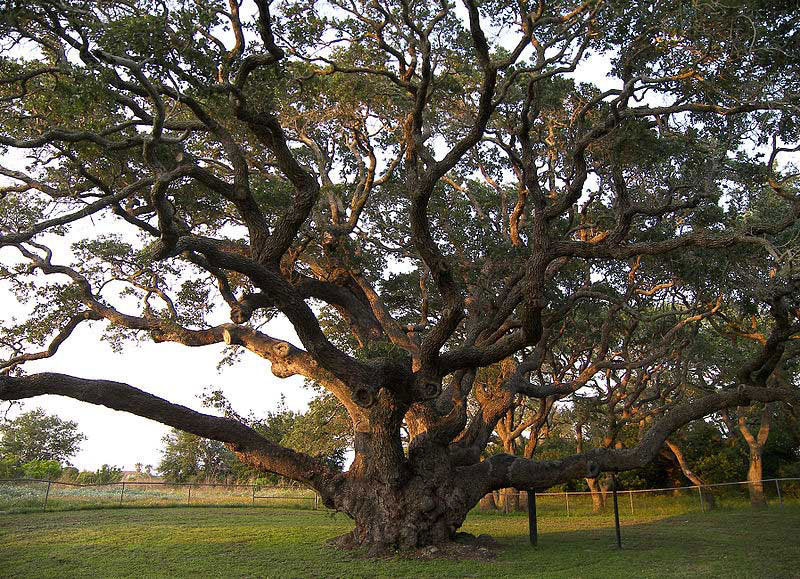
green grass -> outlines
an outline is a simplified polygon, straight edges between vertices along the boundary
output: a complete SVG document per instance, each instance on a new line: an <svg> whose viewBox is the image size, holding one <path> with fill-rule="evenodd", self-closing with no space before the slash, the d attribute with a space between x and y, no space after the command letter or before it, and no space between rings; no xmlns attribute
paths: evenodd
<svg viewBox="0 0 800 579"><path fill-rule="evenodd" d="M543 516L540 520L540 547L532 549L527 541L527 519L523 514L506 515L473 513L462 529L475 534L490 533L503 547L499 559L485 562L467 561L390 559L368 560L328 547L323 541L351 529L348 519L322 511L252 508L224 508L118 509L0 515L0 577L59 577L98 576L180 577L195 576L252 577L354 577L365 576L418 577L700 577L798 577L800 566L800 507L790 506L759 511L727 510L671 516L623 514L623 551L615 550L611 515L570 517Z"/></svg>

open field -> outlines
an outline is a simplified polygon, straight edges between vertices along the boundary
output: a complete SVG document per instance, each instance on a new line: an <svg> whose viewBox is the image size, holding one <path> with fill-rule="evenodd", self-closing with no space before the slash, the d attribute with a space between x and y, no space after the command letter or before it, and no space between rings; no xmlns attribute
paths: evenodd
<svg viewBox="0 0 800 579"><path fill-rule="evenodd" d="M0 515L0 576L9 577L143 576L147 577L188 576L351 577L355 576L450 577L687 577L710 576L741 577L800 577L800 507L788 506L763 510L721 510L705 514L693 512L669 517L653 514L623 515L623 551L615 550L612 516L539 517L540 545L534 549L527 543L527 519L524 515L472 514L462 529L475 534L488 533L497 539L504 549L496 561L420 561L400 558L369 560L325 546L324 540L351 529L349 519L328 512L271 508L222 508L112 509Z"/></svg>

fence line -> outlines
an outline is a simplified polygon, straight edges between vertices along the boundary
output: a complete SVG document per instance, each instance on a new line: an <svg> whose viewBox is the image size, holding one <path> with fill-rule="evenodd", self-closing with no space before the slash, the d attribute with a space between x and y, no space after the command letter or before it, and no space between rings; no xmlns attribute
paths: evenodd
<svg viewBox="0 0 800 579"><path fill-rule="evenodd" d="M619 489L619 492L630 493L642 493L669 492L679 490L688 490L701 488L740 485L751 485L759 482L764 483L768 482L793 481L800 482L800 478L788 477L783 478L778 478L762 479L759 481L743 481L720 483L711 483L700 485L693 485L674 487L668 487L645 489ZM555 496L559 497L577 495L589 495L602 493L605 491L597 491L595 494L590 491L572 491L540 492L537 491L537 497ZM525 491L504 492L501 488L498 492L505 495L517 496L521 496ZM610 492L610 488L605 492Z"/></svg>
<svg viewBox="0 0 800 579"><path fill-rule="evenodd" d="M761 505L774 501L781 507L787 502L800 503L800 477L780 477L760 480L761 491L759 495L753 495L747 491L760 481L743 481L645 489L622 489L617 485L617 491L623 498L627 494L625 510L629 510L631 515L635 515L637 510L641 513L656 511L665 514L698 510L703 512L718 507L740 507L746 504ZM596 491L564 491L534 492L542 501L538 508L542 514L573 516L594 515L607 510L611 505L613 486ZM530 492L507 488L493 491L482 498L478 506L479 510L505 513L524 511L529 508Z"/></svg>
<svg viewBox="0 0 800 579"><path fill-rule="evenodd" d="M21 478L16 478L12 479L0 479L0 483L31 482L52 482L60 485L78 487L88 487L118 485L124 484L143 485L151 485L175 487L179 486L228 487L250 488L254 486L260 488L276 488L306 490L305 487L295 486L261 485L254 483L222 483L188 482L184 483L178 482L154 481L117 481L98 483L78 483L47 479Z"/></svg>
<svg viewBox="0 0 800 579"><path fill-rule="evenodd" d="M309 501L309 508L318 509L322 501L315 491L303 487L234 483L176 483L161 481L119 481L99 483L83 483L27 478L0 479L0 511L7 507L35 508L35 496L20 492L14 496L13 490L28 485L47 485L39 499L40 507L46 511L48 503L58 499L74 505L84 501L84 491L88 489L109 489L109 495L102 496L90 495L89 499L95 499L95 504L111 501L120 506L124 504L139 504L143 501L159 501L163 504L178 504L183 501L187 506L207 504L249 503L255 505L257 500L274 500L296 504ZM163 488L158 494L137 492L136 487L147 489ZM219 489L231 491L248 489L246 494L218 493ZM57 497L57 487L64 487L65 493ZM212 497L202 491L214 490ZM3 494L4 486L13 492ZM187 494L170 493L169 491L182 491ZM114 491L115 487L119 488L118 492ZM109 496L112 491L114 496Z"/></svg>
<svg viewBox="0 0 800 579"><path fill-rule="evenodd" d="M253 483L173 483L161 481L122 481L102 483L80 483L25 478L21 479L0 479L0 511L10 508L47 509L49 502L61 507L88 504L92 506L174 504L185 504L190 506L244 504L256 505L256 501L272 501L314 509L320 508L321 498L315 491L303 487L264 485ZM695 491L699 497L700 508L704 511L716 501L729 500L732 495L719 495L725 487L754 485L756 481L736 481L732 482L649 489L618 489L618 492L627 493L630 512L635 514L635 498L650 494L648 508L653 505L663 510L684 506L693 510L697 508L686 503L690 495L669 496L681 491ZM579 515L586 510L587 503L580 498L601 496L600 503L604 503L612 488L595 492L582 491L537 492L536 496L546 499L550 497L560 498L560 511L568 516ZM800 478L784 477L760 480L764 495L768 495L782 506L786 500L800 500ZM485 496L500 500L481 501L481 507L509 512L509 502L514 501L510 508L519 508L525 493L507 488ZM551 512L559 510L558 503L548 505L546 500L542 507ZM35 493L25 489L25 485L33 485ZM774 489L769 488L765 483L774 483ZM91 489L99 489L101 494L94 493Z"/></svg>

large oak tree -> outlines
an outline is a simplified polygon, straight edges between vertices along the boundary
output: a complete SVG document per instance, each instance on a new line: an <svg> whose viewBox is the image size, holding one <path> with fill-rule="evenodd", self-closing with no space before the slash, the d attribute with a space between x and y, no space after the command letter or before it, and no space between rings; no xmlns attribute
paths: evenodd
<svg viewBox="0 0 800 579"><path fill-rule="evenodd" d="M134 413L225 444L249 465L302 482L318 490L326 505L353 517L356 529L343 541L372 549L411 548L450 539L482 495L499 488L544 489L562 481L640 467L656 456L671 433L686 423L727 407L798 398L795 389L772 385L770 375L793 353L786 345L798 331L794 242L800 205L791 165L798 141L800 26L791 2L695 2L403 0L101 2L32 0L6 2L0 22L0 145L6 153L0 237L7 285L36 302L30 319L4 325L0 400L57 394ZM148 339L199 348L220 342L266 359L277 377L301 375L332 392L352 420L356 455L347 473L268 440L242 422L190 410L123 383L24 370L27 361L50 356L82 324L103 324L117 340ZM522 398L555 401L604 380L624 421L638 408L642 433L635 446L593 449L553 462L502 454L480 459L495 427ZM703 390L653 378L685 356L702 355L688 346L701 327L728 307L766 318L763 343L755 343L727 372L737 378ZM87 219L115 220L119 235L80 239L64 252L62 234L80 237ZM265 334L263 322L279 315L292 324L298 341ZM481 369L503 364L502 382L486 390ZM225 306L231 322L211 324L213 309Z"/></svg>

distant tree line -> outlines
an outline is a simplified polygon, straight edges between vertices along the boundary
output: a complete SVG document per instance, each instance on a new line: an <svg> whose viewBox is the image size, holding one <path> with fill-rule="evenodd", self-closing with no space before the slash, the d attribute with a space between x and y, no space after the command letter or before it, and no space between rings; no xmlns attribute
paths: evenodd
<svg viewBox="0 0 800 579"><path fill-rule="evenodd" d="M268 412L264 417L249 416L245 418L238 415L220 391L213 391L205 396L205 404L216 409L224 414L246 422L269 440L297 450L301 450L322 459L332 468L340 470L344 467L347 451L352 445L352 435L346 415L330 394L321 394L312 400L307 411L299 412L287 409L283 399L276 410ZM277 475L260 472L238 460L235 454L222 443L172 428L163 439L162 458L157 468L158 472L169 482L248 482L257 481L263 484L279 484L290 482Z"/></svg>
<svg viewBox="0 0 800 579"><path fill-rule="evenodd" d="M79 430L76 422L62 419L55 415L50 415L40 408L20 414L17 418L0 422L0 479L27 478L47 480L61 480L86 484L104 484L120 481L123 469L105 464L96 471L80 471L68 462L80 449L81 444L87 437Z"/></svg>

